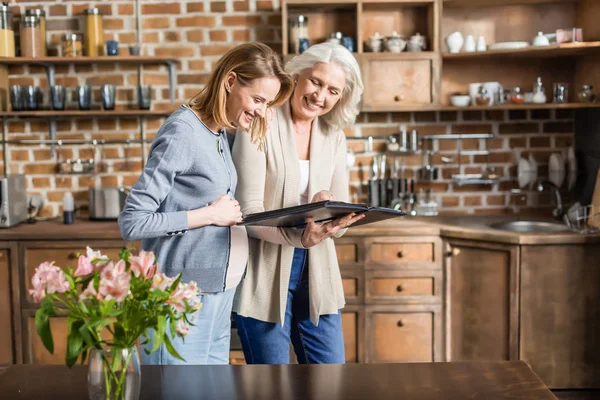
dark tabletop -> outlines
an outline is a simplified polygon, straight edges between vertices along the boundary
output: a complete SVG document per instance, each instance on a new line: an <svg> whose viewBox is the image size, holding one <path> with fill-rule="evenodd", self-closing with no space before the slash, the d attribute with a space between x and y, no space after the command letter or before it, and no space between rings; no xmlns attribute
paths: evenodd
<svg viewBox="0 0 600 400"><path fill-rule="evenodd" d="M313 399L428 400L480 399L485 400L508 399L557 399L524 362L475 362L467 363L356 364L336 365L269 365L233 366L142 366L141 399L246 399L309 400ZM16 365L0 371L0 399L87 399L87 367L77 365L70 370L64 366Z"/></svg>

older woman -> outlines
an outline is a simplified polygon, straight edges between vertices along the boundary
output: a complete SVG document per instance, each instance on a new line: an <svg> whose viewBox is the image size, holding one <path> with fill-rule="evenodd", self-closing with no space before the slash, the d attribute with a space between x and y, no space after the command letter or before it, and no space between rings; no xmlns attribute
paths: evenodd
<svg viewBox="0 0 600 400"><path fill-rule="evenodd" d="M328 199L349 201L348 178L345 161L346 143L343 129L353 124L359 111L358 106L363 88L358 64L350 52L340 45L325 43L311 47L288 63L285 70L294 77L295 88L289 102L276 109L264 146L260 149L244 136L234 142L233 157L239 176L238 197L243 215ZM237 290L233 308L235 320L247 363L289 364L289 343L293 344L299 363L345 363L340 310L345 304L341 277L332 236L341 236L343 229L364 216L350 214L328 224L317 224L310 220L304 230L269 227L248 227L250 253L246 275Z"/></svg>

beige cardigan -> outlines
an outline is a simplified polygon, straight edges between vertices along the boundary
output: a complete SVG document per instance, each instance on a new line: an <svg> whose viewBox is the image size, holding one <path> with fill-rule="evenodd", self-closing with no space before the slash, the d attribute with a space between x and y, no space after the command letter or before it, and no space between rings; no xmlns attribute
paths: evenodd
<svg viewBox="0 0 600 400"><path fill-rule="evenodd" d="M249 134L237 134L233 148L233 158L238 174L238 183L236 195L244 215L298 205L299 201L300 170L296 148L289 103L278 108L267 134L264 151L259 150L250 140ZM294 248L301 248L302 229L266 227L248 227L249 241L249 259L246 275L238 287L234 300L233 311L259 320L284 324L289 281ZM347 149L345 136L342 131L330 131L317 117L312 124L310 148L309 200L320 190L330 190L338 201L349 201L348 180L345 158ZM345 304L342 282L333 240L329 238L308 250L309 262L310 319L317 326L320 315L337 313ZM341 230L335 236L340 237L346 230Z"/></svg>

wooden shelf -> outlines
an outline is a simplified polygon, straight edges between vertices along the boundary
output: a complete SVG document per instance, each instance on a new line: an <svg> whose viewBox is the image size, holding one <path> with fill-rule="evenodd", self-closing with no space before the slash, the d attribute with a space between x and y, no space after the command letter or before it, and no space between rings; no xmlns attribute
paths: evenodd
<svg viewBox="0 0 600 400"><path fill-rule="evenodd" d="M151 56L127 56L103 56L89 57L85 56L79 57L39 57L35 58L29 57L14 57L6 58L0 57L0 65L36 64L53 64L57 65L72 64L112 63L146 64L178 63L178 59L174 58Z"/></svg>
<svg viewBox="0 0 600 400"><path fill-rule="evenodd" d="M502 56L529 57L551 57L574 56L585 55L600 52L600 41L592 42L566 43L541 47L532 46L520 49L490 50L483 52L443 53L443 59L458 59L481 58L486 58Z"/></svg>
<svg viewBox="0 0 600 400"><path fill-rule="evenodd" d="M576 3L581 0L444 0L443 4L445 8L446 7L483 7L492 6L496 7L500 6L519 5L551 4L554 3Z"/></svg>
<svg viewBox="0 0 600 400"><path fill-rule="evenodd" d="M374 59L397 60L403 60L426 59L434 59L439 57L439 53L433 52L432 51L408 52L404 51L399 53L381 52L366 52L355 55L358 57L363 57L366 59Z"/></svg>
<svg viewBox="0 0 600 400"><path fill-rule="evenodd" d="M53 118L57 119L78 118L105 118L128 117L162 117L170 115L174 110L170 109L168 110L83 110L52 110L28 111L0 112L0 118L12 118L16 119L23 118L35 119L36 118Z"/></svg>
<svg viewBox="0 0 600 400"><path fill-rule="evenodd" d="M543 104L525 104L521 105L509 104L486 106L471 106L465 107L443 106L436 108L441 111L480 111L503 110L522 110L545 109L572 109L595 108L600 108L600 103L563 103L561 104L549 103Z"/></svg>

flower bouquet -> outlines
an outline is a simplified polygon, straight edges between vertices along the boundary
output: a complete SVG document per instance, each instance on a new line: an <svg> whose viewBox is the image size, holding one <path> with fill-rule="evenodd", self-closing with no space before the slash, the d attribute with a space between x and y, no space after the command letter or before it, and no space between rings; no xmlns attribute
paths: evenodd
<svg viewBox="0 0 600 400"><path fill-rule="evenodd" d="M52 262L43 262L35 271L30 292L35 302L41 303L35 315L36 329L46 349L52 354L55 348L48 318L57 315L67 315L68 330L66 360L67 367L71 367L80 359L84 364L89 353L88 391L92 399L129 399L138 397L140 386L140 367L136 344L143 335L142 345L149 344L150 330L154 331L152 348L144 347L146 353L155 352L163 344L173 356L183 360L172 344L172 340L181 340L188 332L194 316L201 307L199 296L200 292L195 282L180 283L181 275L171 278L160 272L153 253L142 251L135 257L128 248L121 251L118 260L114 261L87 246L87 255L79 255L77 269L61 268Z"/></svg>

